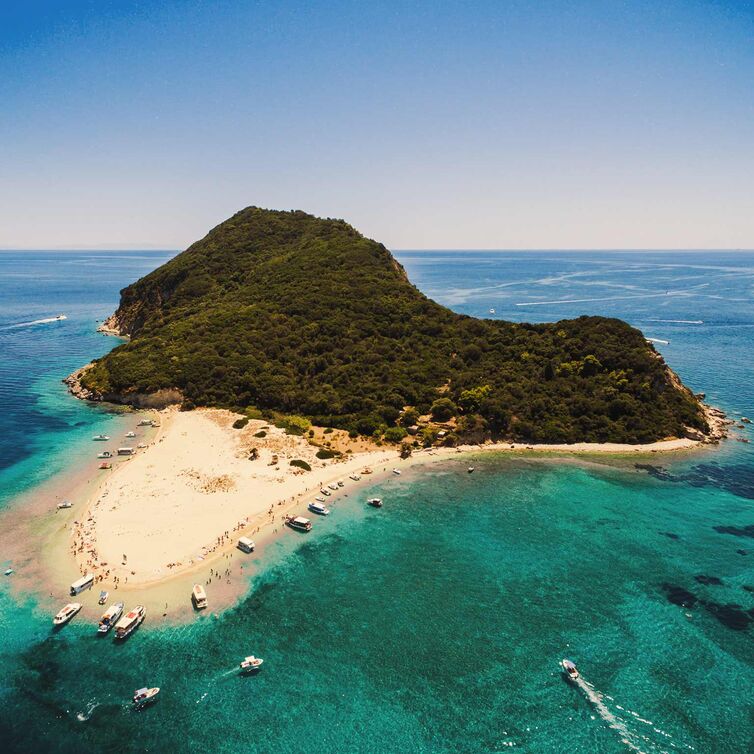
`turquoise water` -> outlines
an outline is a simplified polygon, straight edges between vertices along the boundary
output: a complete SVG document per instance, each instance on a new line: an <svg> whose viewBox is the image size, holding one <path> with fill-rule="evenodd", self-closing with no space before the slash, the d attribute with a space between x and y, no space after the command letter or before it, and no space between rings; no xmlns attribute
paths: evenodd
<svg viewBox="0 0 754 754"><path fill-rule="evenodd" d="M80 621L53 635L47 616L1 592L3 751L96 752L115 745L121 751L389 752L604 752L645 751L747 752L754 746L751 691L754 686L754 462L750 445L731 441L718 451L671 459L666 456L620 462L478 457L471 476L460 459L391 479L337 505L333 514L305 537L291 533L270 549L245 601L218 617L204 616L193 625L156 629L145 626L122 647L98 638ZM686 382L735 415L754 415L754 375L749 365L754 333L754 254L482 254L398 254L416 285L443 303L472 314L541 321L587 312L623 317L669 345L657 345ZM51 408L66 426L48 429L62 443L83 444L109 416L67 398L58 388L58 377L112 344L90 334L91 322L113 309L118 288L162 259L100 256L96 270L79 289L95 302L72 331L46 328L43 343L27 332L23 350L30 378L24 382L41 412ZM4 485L50 451L43 428L20 450L0 473ZM129 709L129 694L143 683L164 688L157 705L139 714ZM577 688L563 681L556 664L565 655L575 660L591 687ZM234 671L240 658L252 652L266 658L258 676L240 679ZM0 324L35 319L19 306L8 318L0 295ZM380 511L365 508L360 500L374 492L387 500ZM54 257L43 260L60 287L67 278ZM13 413L12 403L3 402L0 414ZM517 303L557 301L523 308ZM593 299L568 305L563 299Z"/></svg>

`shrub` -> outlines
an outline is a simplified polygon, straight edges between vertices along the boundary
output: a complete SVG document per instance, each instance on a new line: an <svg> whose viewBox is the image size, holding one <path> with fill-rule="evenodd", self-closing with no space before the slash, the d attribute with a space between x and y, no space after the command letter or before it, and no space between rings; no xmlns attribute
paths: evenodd
<svg viewBox="0 0 754 754"><path fill-rule="evenodd" d="M306 461L299 459L294 459L290 461L290 466L298 467L306 471L311 471L311 466Z"/></svg>
<svg viewBox="0 0 754 754"><path fill-rule="evenodd" d="M408 434L404 427L390 427L385 431L384 436L385 441L392 443L398 443Z"/></svg>
<svg viewBox="0 0 754 754"><path fill-rule="evenodd" d="M265 430L261 430L255 433L254 432L254 437L258 438L262 438L266 437L267 433Z"/></svg>
<svg viewBox="0 0 754 754"><path fill-rule="evenodd" d="M332 427L328 427L324 429L324 434L329 434L333 432L334 431Z"/></svg>
<svg viewBox="0 0 754 754"><path fill-rule="evenodd" d="M245 427L249 422L248 417L240 418L233 422L233 428L237 429L241 429Z"/></svg>
<svg viewBox="0 0 754 754"><path fill-rule="evenodd" d="M443 397L434 401L431 407L430 412L434 420L443 422L448 420L457 414L458 409L455 403L447 397Z"/></svg>
<svg viewBox="0 0 754 754"><path fill-rule="evenodd" d="M340 454L337 451L329 449L323 448L319 448L321 449L317 451L316 456L317 458L322 460L334 458Z"/></svg>

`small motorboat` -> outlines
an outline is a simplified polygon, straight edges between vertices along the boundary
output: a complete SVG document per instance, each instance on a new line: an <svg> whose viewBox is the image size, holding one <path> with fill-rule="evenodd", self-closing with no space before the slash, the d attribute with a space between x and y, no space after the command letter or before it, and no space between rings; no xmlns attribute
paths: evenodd
<svg viewBox="0 0 754 754"><path fill-rule="evenodd" d="M98 604L100 605L104 605L107 600L109 596L109 592L105 590L101 590L100 593L98 600Z"/></svg>
<svg viewBox="0 0 754 754"><path fill-rule="evenodd" d="M336 483L330 483L329 485L328 483L328 488L333 491L337 491L338 489L338 484Z"/></svg>
<svg viewBox="0 0 754 754"><path fill-rule="evenodd" d="M80 611L82 607L81 603L69 603L54 616L53 621L53 626L61 626L65 624L69 621Z"/></svg>
<svg viewBox="0 0 754 754"><path fill-rule="evenodd" d="M331 494L332 493L328 490L324 488L320 488L320 493L326 497L329 497Z"/></svg>
<svg viewBox="0 0 754 754"><path fill-rule="evenodd" d="M378 508L382 507L383 503L381 498L378 498L374 497L376 498L371 498L367 500L368 505L372 506L373 507Z"/></svg>
<svg viewBox="0 0 754 754"><path fill-rule="evenodd" d="M160 691L159 687L145 688L138 689L134 692L133 701L134 705L138 708L141 708L155 701Z"/></svg>
<svg viewBox="0 0 754 754"><path fill-rule="evenodd" d="M561 666L569 679L570 680L575 681L580 677L579 672L573 662L567 659L563 659L561 662Z"/></svg>
<svg viewBox="0 0 754 754"><path fill-rule="evenodd" d="M324 497L318 496L314 498L316 499L315 500L320 503L325 503L326 501L326 499Z"/></svg>
<svg viewBox="0 0 754 754"><path fill-rule="evenodd" d="M304 517L286 516L285 523L291 528L298 531L307 532L311 530L312 524L310 520Z"/></svg>
<svg viewBox="0 0 754 754"><path fill-rule="evenodd" d="M372 468L366 467L362 469L361 473L364 474L368 474L366 475L373 473L371 469Z"/></svg>
<svg viewBox="0 0 754 754"><path fill-rule="evenodd" d="M497 311L493 308L490 308L489 311L490 314L495 314L496 312Z"/></svg>
<svg viewBox="0 0 754 754"><path fill-rule="evenodd" d="M14 572L15 571L11 568L9 568L5 570L4 573L5 576L9 576L13 574Z"/></svg>
<svg viewBox="0 0 754 754"><path fill-rule="evenodd" d="M54 321L60 321L67 320L67 316L64 314L60 314L55 317L54 316Z"/></svg>
<svg viewBox="0 0 754 754"><path fill-rule="evenodd" d="M248 673L255 672L261 669L261 667L264 661L262 658L257 658L252 655L245 658L240 664L240 669L242 673Z"/></svg>
<svg viewBox="0 0 754 754"><path fill-rule="evenodd" d="M112 468L112 463L105 461L101 463L100 463L98 468L101 470L107 470Z"/></svg>
<svg viewBox="0 0 754 754"><path fill-rule="evenodd" d="M128 438L134 438L136 435L134 431L130 431L126 433L125 432L125 437Z"/></svg>
<svg viewBox="0 0 754 754"><path fill-rule="evenodd" d="M399 469L395 468L393 468L392 471L393 474L397 475L401 475L401 471Z"/></svg>
<svg viewBox="0 0 754 754"><path fill-rule="evenodd" d="M467 470L468 473L472 473L475 471L475 467L471 466L469 466Z"/></svg>
<svg viewBox="0 0 754 754"><path fill-rule="evenodd" d="M353 480L354 481L359 481L361 478L362 477L358 474L351 474L349 478Z"/></svg>
<svg viewBox="0 0 754 754"><path fill-rule="evenodd" d="M312 502L307 506L310 511L319 515L329 515L330 511L325 505L320 502Z"/></svg>
<svg viewBox="0 0 754 754"><path fill-rule="evenodd" d="M340 488L344 487L344 481L342 480L338 480L337 482L337 486Z"/></svg>
<svg viewBox="0 0 754 754"><path fill-rule="evenodd" d="M95 435L92 439L95 441L106 441L110 440L110 437L106 435L102 434L98 435Z"/></svg>
<svg viewBox="0 0 754 754"><path fill-rule="evenodd" d="M97 458L103 459L107 459L112 458L112 452L108 451L104 451L97 454Z"/></svg>
<svg viewBox="0 0 754 754"><path fill-rule="evenodd" d="M72 507L72 503L71 502L66 500L61 502L56 505L57 509L68 509Z"/></svg>
<svg viewBox="0 0 754 754"><path fill-rule="evenodd" d="M118 602L110 606L101 617L98 626L98 633L102 635L107 634L109 631L121 617L124 609L124 602Z"/></svg>

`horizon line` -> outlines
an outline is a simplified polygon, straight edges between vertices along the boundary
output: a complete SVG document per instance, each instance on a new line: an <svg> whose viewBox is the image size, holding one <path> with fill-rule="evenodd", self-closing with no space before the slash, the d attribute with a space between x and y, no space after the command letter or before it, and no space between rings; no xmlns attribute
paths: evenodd
<svg viewBox="0 0 754 754"><path fill-rule="evenodd" d="M414 252L418 253L445 252L478 252L482 253L501 252L507 253L568 252L620 252L639 253L662 252L689 252L693 253L710 252L754 252L754 247L644 247L640 248L634 247L545 247L517 248L513 247L457 248L402 248L394 247L389 250L399 253ZM64 253L87 252L119 253L124 252L180 253L189 248L125 247L99 247L95 246L38 248L32 247L9 247L0 247L0 253L15 252L31 253L36 252Z"/></svg>

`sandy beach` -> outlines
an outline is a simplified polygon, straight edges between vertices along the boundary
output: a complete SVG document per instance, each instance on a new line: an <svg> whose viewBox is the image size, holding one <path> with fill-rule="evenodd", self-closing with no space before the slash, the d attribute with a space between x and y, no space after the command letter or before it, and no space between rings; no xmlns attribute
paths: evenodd
<svg viewBox="0 0 754 754"><path fill-rule="evenodd" d="M506 443L416 450L409 459L399 459L397 446L378 447L364 440L350 441L345 433L317 431L316 440L347 451L339 458L323 460L315 457L318 449L304 437L290 435L263 420L250 421L242 430L231 427L238 416L225 410L204 409L187 412L171 409L134 413L132 422L139 435L138 440L121 440L117 444L134 443L134 456L112 458L113 469L78 476L67 496L75 501L73 508L51 514L49 502L43 512L28 513L24 524L16 527L46 541L41 559L26 554L27 588L33 575L54 607L67 598L69 584L80 575L94 573L96 586L84 597L85 611L97 614L96 596L102 588L130 603L138 601L169 620L183 620L193 615L188 597L193 582L208 585L213 610L230 605L248 591L249 579L264 560L265 547L288 531L284 516L302 514L317 521L305 508L324 487L330 492L328 503L352 496L362 485L399 471L480 452L587 456L591 454L636 455L691 450L701 445L697 440L674 439L643 445L582 443L567 445ZM250 537L258 546L252 555L244 555L235 547L240 536ZM311 472L289 464L296 459L309 463ZM156 428L137 426L145 419L155 420ZM104 448L93 442L92 456Z"/></svg>

